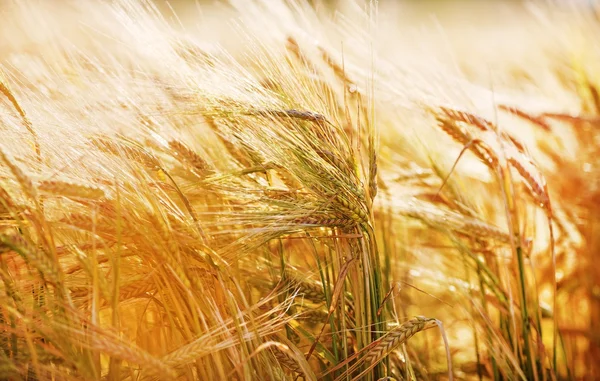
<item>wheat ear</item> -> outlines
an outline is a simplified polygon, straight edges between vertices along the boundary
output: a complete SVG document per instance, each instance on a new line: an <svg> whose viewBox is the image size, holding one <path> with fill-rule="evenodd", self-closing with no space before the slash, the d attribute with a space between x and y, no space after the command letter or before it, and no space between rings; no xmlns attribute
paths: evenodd
<svg viewBox="0 0 600 381"><path fill-rule="evenodd" d="M367 353L364 358L365 362L373 364L380 361L400 345L419 332L437 326L436 319L418 316L404 323L390 331L377 342L376 346Z"/></svg>
<svg viewBox="0 0 600 381"><path fill-rule="evenodd" d="M62 181L43 181L38 184L38 189L45 192L57 195L74 198L95 199L99 199L105 197L105 194L103 190L97 187L93 186Z"/></svg>
<svg viewBox="0 0 600 381"><path fill-rule="evenodd" d="M200 176L204 176L210 169L209 164L198 154L183 143L177 140L173 140L169 142L169 147L177 154L177 158L186 163L192 166Z"/></svg>
<svg viewBox="0 0 600 381"><path fill-rule="evenodd" d="M471 113L465 111L447 107L441 106L440 110L444 115L455 121L461 122L477 127L479 130L484 131L494 130L494 126L493 123L483 118Z"/></svg>
<svg viewBox="0 0 600 381"><path fill-rule="evenodd" d="M309 216L297 218L293 220L294 225L295 224L310 225L328 227L333 227L337 226L342 227L351 226L355 224L354 220L347 218L340 217L333 215L329 216L325 215L323 216Z"/></svg>
<svg viewBox="0 0 600 381"><path fill-rule="evenodd" d="M12 91L4 79L2 74L0 71L0 92L11 102L13 106L17 111L21 118L26 128L31 135L33 139L34 145L35 150L38 161L41 162L41 150L39 140L37 134L33 128L32 124L17 100Z"/></svg>
<svg viewBox="0 0 600 381"><path fill-rule="evenodd" d="M30 262L43 276L45 280L54 284L57 285L60 279L59 270L56 265L46 254L27 242L21 235L0 235L0 244L5 245L19 254L26 260Z"/></svg>
<svg viewBox="0 0 600 381"><path fill-rule="evenodd" d="M293 372L301 374L303 373L302 369L298 363L288 352L290 351L288 347L283 344L278 343L278 344L273 346L272 352L277 361L287 369Z"/></svg>
<svg viewBox="0 0 600 381"><path fill-rule="evenodd" d="M4 162L8 167L17 181L21 186L23 191L27 196L33 200L37 200L37 194L36 190L33 186L31 179L15 164L13 158L8 154L0 147L0 160Z"/></svg>
<svg viewBox="0 0 600 381"><path fill-rule="evenodd" d="M552 132L552 128L549 123L544 120L540 117L532 115L521 110L515 107L504 105L499 105L498 107L499 109L510 113L522 119L526 120L548 132Z"/></svg>
<svg viewBox="0 0 600 381"><path fill-rule="evenodd" d="M436 319L418 316L389 331L386 335L368 345L364 350L366 353L361 360L357 362L338 377L334 381L341 381L346 379L357 370L360 365L364 363L369 365L361 373L352 379L352 381L359 380L377 366L380 361L391 353L413 336L419 332L432 328L439 323ZM326 374L340 368L344 364L339 364L323 374ZM358 357L358 354L351 357Z"/></svg>
<svg viewBox="0 0 600 381"><path fill-rule="evenodd" d="M139 163L151 169L156 169L160 167L158 160L155 156L145 151L145 150L126 143L117 142L108 138L100 137L92 139L92 144L101 150L112 154L116 156L121 156Z"/></svg>

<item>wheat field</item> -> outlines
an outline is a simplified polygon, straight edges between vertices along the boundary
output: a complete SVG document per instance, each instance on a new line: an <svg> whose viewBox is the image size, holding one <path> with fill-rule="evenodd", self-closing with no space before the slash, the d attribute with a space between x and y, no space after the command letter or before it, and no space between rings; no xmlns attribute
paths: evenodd
<svg viewBox="0 0 600 381"><path fill-rule="evenodd" d="M133 0L19 1L0 2L0 307L0 380L39 380L594 380L600 378L600 174L600 29L600 7L590 2L462 2L255 0L201 2Z"/></svg>

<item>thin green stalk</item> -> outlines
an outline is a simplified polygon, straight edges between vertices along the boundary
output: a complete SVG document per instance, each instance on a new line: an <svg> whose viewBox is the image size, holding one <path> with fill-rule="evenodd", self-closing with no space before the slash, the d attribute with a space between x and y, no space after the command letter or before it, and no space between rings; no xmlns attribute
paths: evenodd
<svg viewBox="0 0 600 381"><path fill-rule="evenodd" d="M367 275L370 286L370 291L367 296L370 300L371 311L370 309L372 322L371 323L374 330L371 340L376 341L387 331L384 323L385 319L384 312L379 317L377 313L382 302L382 294L381 271L375 234L373 228L369 225L365 232L366 245L362 245L367 252L368 263L363 265L366 268L370 269L372 273ZM376 379L384 376L386 364L389 362L386 356L386 362L378 364L374 371ZM386 367L389 368L389 363Z"/></svg>
<svg viewBox="0 0 600 381"><path fill-rule="evenodd" d="M486 298L485 297L486 290L485 285L481 271L482 267L480 261L476 261L477 269L477 273L479 281L479 286L481 295L482 307L486 314L489 314L489 312ZM494 376L494 380L500 380L500 374L495 357L493 356L491 357L492 365L492 371ZM492 338L490 328L486 326L486 330L488 335L489 342L492 342Z"/></svg>
<svg viewBox="0 0 600 381"><path fill-rule="evenodd" d="M329 322L332 335L332 350L334 355L336 359L336 366L340 360L338 350L338 340L339 338L336 326L334 317L336 313L339 315L340 311L339 307L345 298L345 294L343 291L340 297L340 303L338 303L338 307L336 312L329 317ZM332 264L336 262L334 258L333 252L330 248L328 251L331 258L331 262ZM338 255L337 258L337 264L338 268L342 268L341 259ZM331 307L331 299L327 304L328 309ZM344 283L343 289L345 290L345 280L342 280ZM344 319L343 314L341 318L342 322ZM335 274L332 274L333 278L335 278ZM332 266L332 271L334 270Z"/></svg>
<svg viewBox="0 0 600 381"><path fill-rule="evenodd" d="M529 331L530 327L527 300L525 277L525 271L524 260L521 246L520 245L516 247L519 273L519 284L522 302L522 329L524 344L524 348L527 364L527 373L528 377L533 377L534 372L533 367L533 360L529 340Z"/></svg>

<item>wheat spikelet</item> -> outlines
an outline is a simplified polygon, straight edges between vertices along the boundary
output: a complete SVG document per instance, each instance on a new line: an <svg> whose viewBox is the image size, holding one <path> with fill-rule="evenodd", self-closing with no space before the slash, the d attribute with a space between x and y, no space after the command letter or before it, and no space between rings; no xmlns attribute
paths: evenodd
<svg viewBox="0 0 600 381"><path fill-rule="evenodd" d="M26 195L33 200L37 200L37 193L34 187L30 178L16 165L11 157L0 147L0 158L8 167L17 181L20 185Z"/></svg>
<svg viewBox="0 0 600 381"><path fill-rule="evenodd" d="M293 287L298 287L302 293L300 295L309 300L315 303L320 303L325 301L325 295L323 287L320 282L315 282L301 279L296 276L292 276L288 278L288 284Z"/></svg>
<svg viewBox="0 0 600 381"><path fill-rule="evenodd" d="M547 207L549 202L549 198L546 189L545 181L541 175L538 179L538 176L526 168L524 164L515 157L509 157L507 160L510 165L517 170L517 171L525 181L531 193L535 200L543 206ZM526 159L532 165L533 165L530 161Z"/></svg>
<svg viewBox="0 0 600 381"><path fill-rule="evenodd" d="M139 163L150 169L156 169L160 167L160 165L157 158L153 155L140 148L125 143L117 142L108 138L98 137L93 139L92 140L92 144L101 150L112 154L116 156L123 156L131 160Z"/></svg>
<svg viewBox="0 0 600 381"><path fill-rule="evenodd" d="M341 172L345 177L343 181L339 181L337 177L327 174L323 176L331 183L336 184L342 183L349 185L354 194L361 199L364 197L364 191L361 186L356 174L352 169L352 164L330 151L321 149L317 149L316 151L318 155ZM376 177L376 162L375 165L375 172L373 173ZM374 164L372 161L370 164ZM372 159L374 159L373 155Z"/></svg>
<svg viewBox="0 0 600 381"><path fill-rule="evenodd" d="M351 226L355 224L355 220L351 219L334 216L307 216L294 219L292 223L297 224L323 226L325 227L330 226L338 226L340 227Z"/></svg>
<svg viewBox="0 0 600 381"><path fill-rule="evenodd" d="M14 205L12 199L12 198L4 188L0 187L0 208L11 207L15 206ZM6 209L4 209L4 211L9 211Z"/></svg>
<svg viewBox="0 0 600 381"><path fill-rule="evenodd" d="M77 227L83 230L93 231L94 227L94 223L93 219L89 216L81 213L72 213L62 219L61 222Z"/></svg>
<svg viewBox="0 0 600 381"><path fill-rule="evenodd" d="M251 167L252 163L244 152L234 144L228 139L223 136L217 123L215 118L209 117L204 117L207 124L215 134L233 159L238 162L241 166L246 167Z"/></svg>
<svg viewBox="0 0 600 381"><path fill-rule="evenodd" d="M444 115L455 121L462 122L476 127L480 130L485 132L486 131L494 130L494 126L493 123L483 118L468 112L452 108L442 106L440 109Z"/></svg>
<svg viewBox="0 0 600 381"><path fill-rule="evenodd" d="M303 65L311 71L316 73L316 69L312 63L305 56L302 52L298 43L295 38L289 36L286 41L286 49L291 52L294 57Z"/></svg>
<svg viewBox="0 0 600 381"><path fill-rule="evenodd" d="M449 119L440 116L436 116L437 126L441 128L444 132L454 140L462 145L468 144L472 139L470 135L461 128L453 121Z"/></svg>
<svg viewBox="0 0 600 381"><path fill-rule="evenodd" d="M300 292L298 295L314 303L321 303L326 301L324 288L322 283L319 281L315 281L304 277L295 270L293 271L287 268L285 275L285 279L290 288L298 289ZM352 294L348 293L345 293L345 298L349 300L353 300Z"/></svg>
<svg viewBox="0 0 600 381"><path fill-rule="evenodd" d="M377 344L365 355L364 360L367 364L372 364L380 361L400 345L419 332L436 326L436 320L431 318L421 317L415 317L390 331L383 337L377 341Z"/></svg>
<svg viewBox="0 0 600 381"><path fill-rule="evenodd" d="M351 178L345 177L343 179L322 167L319 170L319 175L320 181L312 183L307 187L316 192L326 195L338 194L335 189L340 188L349 189L352 193L352 197L360 200L364 200L364 191L362 188L362 183L359 187L359 182L355 175Z"/></svg>
<svg viewBox="0 0 600 381"><path fill-rule="evenodd" d="M369 218L365 211L359 206L351 204L344 196L336 195L335 198L336 202L340 204L345 213L348 213L349 217L356 222L360 224L364 223L368 223Z"/></svg>
<svg viewBox="0 0 600 381"><path fill-rule="evenodd" d="M268 117L289 118L296 119L318 123L326 122L326 117L321 114L305 110L287 109L289 110L253 110L245 112L250 115L264 116Z"/></svg>
<svg viewBox="0 0 600 381"><path fill-rule="evenodd" d="M377 156L374 150L370 158L369 169L370 167L369 174L369 196L372 202L377 195L378 191L378 182L377 177L378 171Z"/></svg>
<svg viewBox="0 0 600 381"><path fill-rule="evenodd" d="M291 201L298 200L299 192L295 191L286 190L278 189L265 189L263 192L266 198L268 199L282 201Z"/></svg>
<svg viewBox="0 0 600 381"><path fill-rule="evenodd" d="M475 155L491 169L495 169L498 164L498 160L497 156L490 147L486 146L481 140L471 137L471 135L461 129L454 121L438 117L438 126L454 140L463 145L465 149L469 148Z"/></svg>
<svg viewBox="0 0 600 381"><path fill-rule="evenodd" d="M540 114L538 117L548 119L553 119L568 123L575 125L579 125L587 123L594 124L600 124L600 117L591 115L573 115L558 113L545 112Z"/></svg>
<svg viewBox="0 0 600 381"><path fill-rule="evenodd" d="M101 189L94 186L75 183L62 181L52 180L54 181L41 181L38 185L38 189L45 192L53 194L67 197L89 199L99 199L105 197L105 192Z"/></svg>
<svg viewBox="0 0 600 381"><path fill-rule="evenodd" d="M455 121L462 122L476 127L480 130L484 132L493 131L499 133L502 137L507 139L521 152L525 152L525 147L515 138L509 134L505 131L498 132L494 124L486 119L470 113L463 111L441 107L442 111L450 118Z"/></svg>
<svg viewBox="0 0 600 381"><path fill-rule="evenodd" d="M321 46L317 46L321 54L321 57L326 64L329 65L332 70L340 80L348 86L354 85L354 81L351 80L346 73L344 68L332 57L326 49Z"/></svg>
<svg viewBox="0 0 600 381"><path fill-rule="evenodd" d="M11 209L15 210L15 206L10 195L8 193L4 188L0 187L0 221L7 220L11 220L10 213ZM0 253L2 250L0 247Z"/></svg>
<svg viewBox="0 0 600 381"><path fill-rule="evenodd" d="M117 343L110 339L97 335L90 335L91 345L93 349L116 357L129 362L143 366L145 371L159 375L164 379L175 379L175 371L172 369L162 361L152 356L148 353L140 348L133 348L123 343Z"/></svg>
<svg viewBox="0 0 600 381"><path fill-rule="evenodd" d="M191 343L185 345L168 354L162 358L163 363L167 364L169 366L176 367L187 363L195 360L210 353L209 345L214 345L210 338L200 343L197 340Z"/></svg>
<svg viewBox="0 0 600 381"><path fill-rule="evenodd" d="M34 129L32 124L8 85L5 81L3 77L2 71L0 69L0 91L12 104L17 111L21 118L26 128L31 135L32 136L37 159L41 162L41 150L38 136Z"/></svg>
<svg viewBox="0 0 600 381"><path fill-rule="evenodd" d="M5 288L6 295L11 298L14 302L17 309L20 313L24 313L23 301L21 297L18 292L17 286L11 276L4 271L5 270L0 269L0 278L1 278ZM0 247L0 254L3 253L1 245Z"/></svg>
<svg viewBox="0 0 600 381"><path fill-rule="evenodd" d="M466 217L460 221L460 225L454 228L457 230L466 234L470 236L477 237L481 237L490 238L498 241L504 243L510 243L510 236L499 228L479 220L472 218L468 218Z"/></svg>
<svg viewBox="0 0 600 381"><path fill-rule="evenodd" d="M284 346L284 344L279 343L278 345L273 347L272 351L271 351L280 364L284 366L287 369L293 372L298 373L303 373L302 369L298 363L284 350L279 348L279 346ZM290 350L285 346L288 351Z"/></svg>
<svg viewBox="0 0 600 381"><path fill-rule="evenodd" d="M276 172L278 174L277 175L289 190L296 190L302 188L302 185L287 169L283 168L278 168Z"/></svg>
<svg viewBox="0 0 600 381"><path fill-rule="evenodd" d="M151 293L157 290L157 287L155 283L148 280L140 280L142 281L133 282L119 287L119 300L123 301L134 298Z"/></svg>
<svg viewBox="0 0 600 381"><path fill-rule="evenodd" d="M493 131L497 133L502 137L509 140L517 149L521 153L525 152L525 146L515 138L505 131L498 132L494 124L486 119L468 112L444 107L440 107L443 113L452 120L468 124L476 127L483 132ZM478 156L482 157L484 161L490 162L490 158L495 157L491 153L491 149L484 149L483 144L478 144L473 148L478 151Z"/></svg>
<svg viewBox="0 0 600 381"><path fill-rule="evenodd" d="M309 309L303 312L302 313L302 319L312 325L316 325L325 322L327 318L329 315L327 311L320 309Z"/></svg>
<svg viewBox="0 0 600 381"><path fill-rule="evenodd" d="M483 144L477 140L473 140L477 143L472 146L472 150L481 161L489 167L487 168L493 169L497 168L499 161L497 156L494 151L490 147Z"/></svg>
<svg viewBox="0 0 600 381"><path fill-rule="evenodd" d="M90 292L92 290L88 287L70 287L69 289L71 297L74 298L79 298L87 296Z"/></svg>
<svg viewBox="0 0 600 381"><path fill-rule="evenodd" d="M56 285L59 283L59 270L54 261L51 260L46 254L30 244L20 235L0 235L0 244L7 246L22 256L34 266L43 276L45 280Z"/></svg>
<svg viewBox="0 0 600 381"><path fill-rule="evenodd" d="M157 288L155 283L147 280L140 280L142 281L133 282L119 287L119 301L124 301L142 296L155 291ZM90 287L70 287L71 296L76 298L79 297L84 297L89 295L91 290ZM102 300L102 307L110 306L110 301L107 299L110 294L108 292L108 288L105 282L100 282L101 295L105 297Z"/></svg>
<svg viewBox="0 0 600 381"><path fill-rule="evenodd" d="M502 134L503 137L507 138L520 153L523 154L526 152L526 149L524 145L513 136L503 131Z"/></svg>
<svg viewBox="0 0 600 381"><path fill-rule="evenodd" d="M199 155L184 144L177 140L173 140L169 142L169 146L172 150L176 152L177 156L185 162L186 162L194 168L200 176L204 176L210 168L209 164Z"/></svg>
<svg viewBox="0 0 600 381"><path fill-rule="evenodd" d="M355 176L351 169L351 165L345 161L337 155L330 151L322 149L317 149L316 152L319 156L328 162L343 173L351 177Z"/></svg>
<svg viewBox="0 0 600 381"><path fill-rule="evenodd" d="M518 117L528 121L537 126L541 128L547 132L553 131L551 125L545 121L540 117L535 116L525 112L515 107L504 105L498 105L498 109L506 111Z"/></svg>
<svg viewBox="0 0 600 381"><path fill-rule="evenodd" d="M116 226L110 223L104 218L100 218L95 220L90 216L83 213L72 213L59 220L63 223L90 232L94 232L98 235L111 242L114 240L114 236L116 232ZM125 236L133 232L123 228L122 235Z"/></svg>
<svg viewBox="0 0 600 381"><path fill-rule="evenodd" d="M425 207L413 206L400 207L397 209L400 214L419 219L430 225L444 228L449 230L454 231L470 236L484 238L491 238L504 243L510 242L510 236L499 228L478 219L471 217L464 216L458 213L450 212L439 212Z"/></svg>

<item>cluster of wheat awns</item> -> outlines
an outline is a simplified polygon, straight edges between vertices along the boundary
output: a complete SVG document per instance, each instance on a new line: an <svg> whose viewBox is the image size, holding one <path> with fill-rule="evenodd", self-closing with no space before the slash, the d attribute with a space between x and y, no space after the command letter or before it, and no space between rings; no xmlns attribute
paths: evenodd
<svg viewBox="0 0 600 381"><path fill-rule="evenodd" d="M438 82L412 79L413 67L381 58L372 39L378 20L373 4L354 8L334 26L304 2L232 2L239 10L235 33L243 43L228 54L172 27L149 1L120 0L69 5L85 22L62 26L40 5L24 3L8 7L15 24L52 32L51 44L23 31L21 45L0 49L0 286L0 379L79 379L346 380L478 378L500 380L556 380L598 374L600 320L599 279L592 265L599 246L598 130L600 126L600 96L588 65L560 62L546 69L579 105L574 115L550 102L532 112L505 97L488 114L466 96L447 90L457 84L472 89L468 69L440 95L427 89L444 87ZM322 26L319 44L299 29L310 26ZM85 32L75 38L72 27Z"/></svg>

